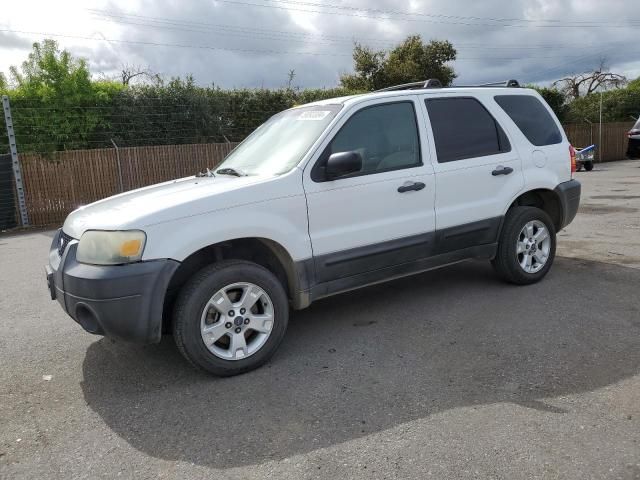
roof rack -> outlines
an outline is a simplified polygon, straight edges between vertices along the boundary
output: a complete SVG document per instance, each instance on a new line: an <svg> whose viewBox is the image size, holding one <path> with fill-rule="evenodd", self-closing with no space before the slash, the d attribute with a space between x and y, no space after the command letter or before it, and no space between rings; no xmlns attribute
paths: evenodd
<svg viewBox="0 0 640 480"><path fill-rule="evenodd" d="M419 89L438 88L445 88L438 79L428 79L428 80L403 84L392 86L377 90L374 92L381 92L403 90ZM510 79L505 81L474 85L456 85L453 87L462 87L466 88L473 87L496 87L517 88L521 86L518 81L514 79Z"/></svg>
<svg viewBox="0 0 640 480"><path fill-rule="evenodd" d="M443 87L441 83L438 79L430 79L422 81L407 83L384 88L382 89L376 90L376 92L380 92L402 90L416 89L437 88L441 88Z"/></svg>
<svg viewBox="0 0 640 480"><path fill-rule="evenodd" d="M498 87L515 88L519 88L520 86L519 82L514 79L510 79L505 81L495 82L488 83L476 85L457 85L454 87Z"/></svg>

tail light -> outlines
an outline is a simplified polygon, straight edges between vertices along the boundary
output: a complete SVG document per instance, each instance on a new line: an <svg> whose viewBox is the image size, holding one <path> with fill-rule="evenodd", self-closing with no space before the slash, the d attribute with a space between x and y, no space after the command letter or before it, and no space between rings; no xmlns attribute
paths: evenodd
<svg viewBox="0 0 640 480"><path fill-rule="evenodd" d="M573 173L577 172L576 157L576 152L573 146L569 145L570 160L571 172L573 178Z"/></svg>

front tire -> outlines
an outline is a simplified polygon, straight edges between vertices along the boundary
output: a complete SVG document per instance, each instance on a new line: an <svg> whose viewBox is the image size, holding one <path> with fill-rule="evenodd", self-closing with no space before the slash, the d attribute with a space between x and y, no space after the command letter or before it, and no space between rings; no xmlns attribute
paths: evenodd
<svg viewBox="0 0 640 480"><path fill-rule="evenodd" d="M593 162L586 162L584 165L585 170L588 171L592 171L594 167L594 166Z"/></svg>
<svg viewBox="0 0 640 480"><path fill-rule="evenodd" d="M232 376L252 370L264 364L275 352L284 336L288 322L289 308L286 293L280 281L268 270L249 261L229 260L207 266L193 276L182 289L175 304L173 320L173 335L179 350L188 361L196 367L219 376Z"/></svg>
<svg viewBox="0 0 640 480"><path fill-rule="evenodd" d="M556 233L554 225L547 213L537 207L512 207L507 213L503 226L496 256L492 262L495 269L500 276L508 282L520 285L532 284L539 281L547 274L555 258L556 242Z"/></svg>

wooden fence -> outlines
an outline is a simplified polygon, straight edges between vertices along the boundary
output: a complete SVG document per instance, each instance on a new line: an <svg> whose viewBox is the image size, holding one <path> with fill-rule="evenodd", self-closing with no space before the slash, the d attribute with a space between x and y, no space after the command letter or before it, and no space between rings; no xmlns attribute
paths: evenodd
<svg viewBox="0 0 640 480"><path fill-rule="evenodd" d="M232 143L202 144L136 147L114 149L99 149L58 152L51 158L44 158L38 155L20 155L28 214L31 226L59 225L63 222L68 213L82 205L125 191L177 178L185 177L215 166L236 146Z"/></svg>
<svg viewBox="0 0 640 480"><path fill-rule="evenodd" d="M58 152L51 158L27 154L20 156L21 160L27 207L31 226L60 225L69 212L82 205L128 190L194 174L208 167L213 169L235 147L236 143L223 143L136 147L86 150ZM627 133L634 122L603 123L601 151L603 162L624 159L627 146ZM565 130L570 141L575 146L582 147L599 142L599 124L565 124ZM596 153L596 162L601 158Z"/></svg>
<svg viewBox="0 0 640 480"><path fill-rule="evenodd" d="M591 124L586 123L580 124L568 124L564 125L564 129L571 144L577 147L584 147L597 143L599 151L596 151L596 161L600 161L600 153L603 162L619 160L624 159L626 155L628 140L627 132L632 128L635 122L611 122L602 125L602 144L600 144L599 137L599 124L595 123Z"/></svg>

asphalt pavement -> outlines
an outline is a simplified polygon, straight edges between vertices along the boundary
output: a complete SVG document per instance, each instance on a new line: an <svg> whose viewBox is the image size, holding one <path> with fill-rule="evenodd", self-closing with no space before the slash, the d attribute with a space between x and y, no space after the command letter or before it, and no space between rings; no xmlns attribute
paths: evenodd
<svg viewBox="0 0 640 480"><path fill-rule="evenodd" d="M43 269L53 232L32 232L0 237L0 478L175 478L186 479L437 478L605 478L640 479L640 214L640 161L606 165L578 175L585 187L583 207L575 222L559 238L559 257L544 282L522 288L501 283L487 262L469 262L326 299L294 315L280 351L265 367L241 376L223 379L196 372L183 360L169 337L158 345L142 347L88 335L47 298Z"/></svg>

